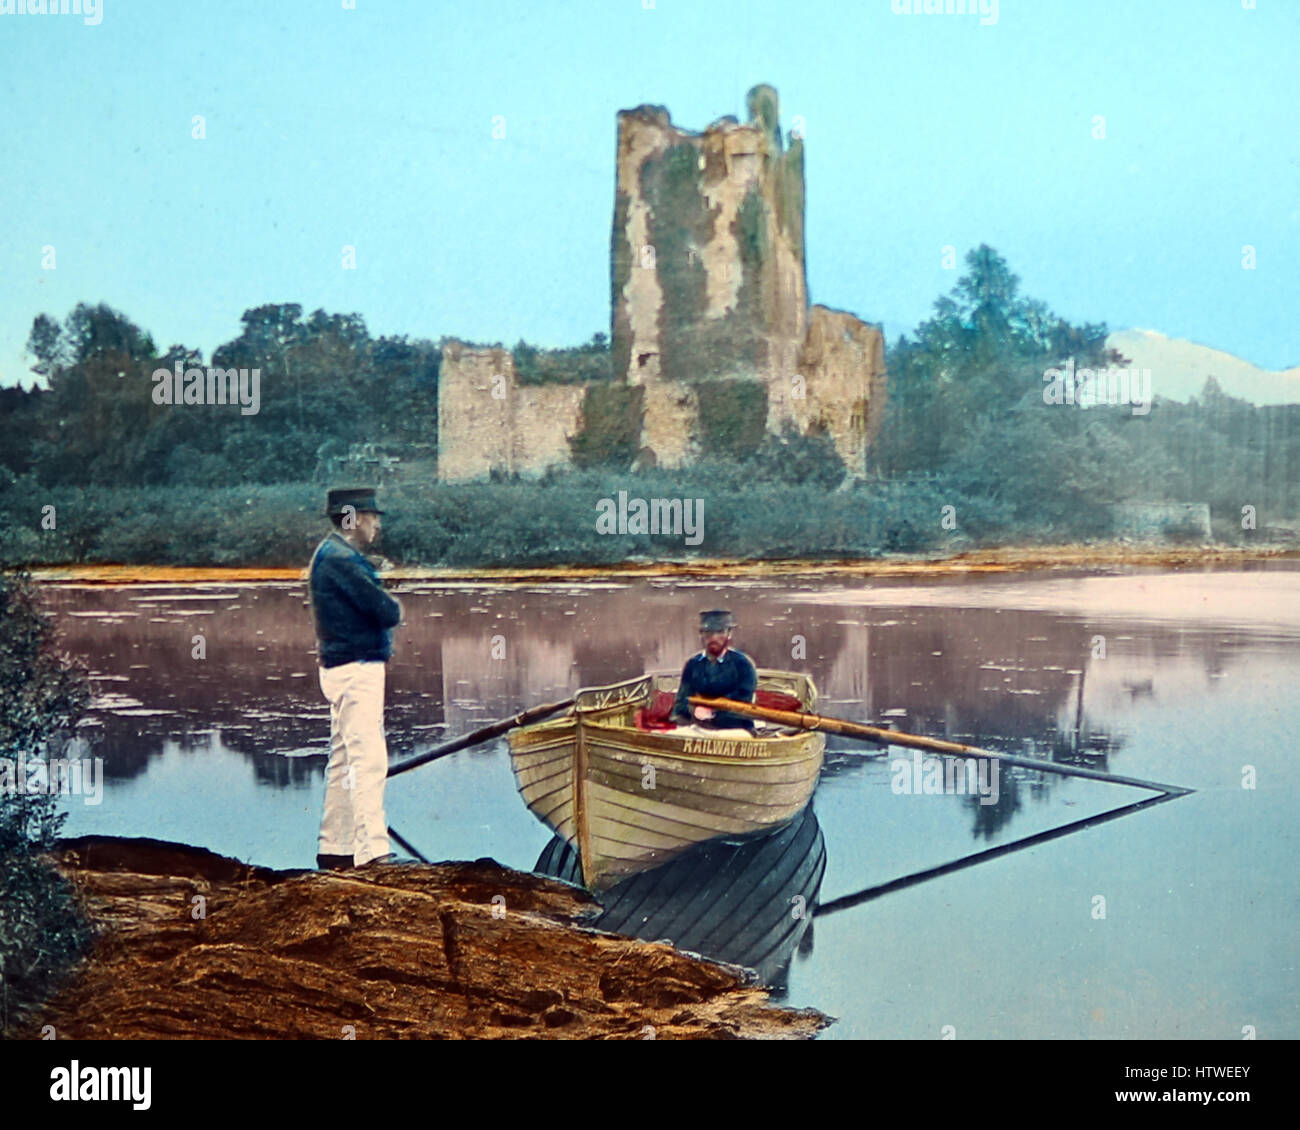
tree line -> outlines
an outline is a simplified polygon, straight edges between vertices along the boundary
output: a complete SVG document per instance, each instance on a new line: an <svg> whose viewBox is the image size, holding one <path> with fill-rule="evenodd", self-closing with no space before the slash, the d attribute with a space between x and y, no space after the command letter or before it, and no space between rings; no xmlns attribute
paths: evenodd
<svg viewBox="0 0 1300 1130"><path fill-rule="evenodd" d="M429 340L371 336L359 314L304 313L294 304L264 305L243 314L240 335L216 349L209 361L183 345L160 350L149 334L109 306L79 304L61 325L46 314L35 318L28 345L39 387L0 390L0 514L16 532L5 555L11 560L191 560L284 563L310 535L320 485L345 477L385 482L408 498L406 548L422 562L605 560L630 550L593 537L585 524L585 493L644 482L659 494L710 498L711 524L702 551L742 556L868 554L949 546L1103 537L1112 532L1114 506L1125 501L1210 503L1217 538L1243 541L1242 508L1251 507L1261 527L1284 527L1300 513L1300 406L1260 407L1226 396L1213 380L1186 404L1158 400L1138 414L1125 404L1084 408L1049 402L1044 377L1067 361L1077 370L1125 366L1126 360L1107 348L1105 324L1072 324L1019 292L1019 281L996 251L984 245L966 255L966 271L923 323L889 347L887 404L865 478L850 479L827 436L765 433L765 409L740 382L700 382L704 461L679 472L637 471L640 391L609 380L609 346L603 334L569 350L542 350L521 341L512 352L524 381L587 381L587 431L573 441L574 466L534 481L446 486L435 484L439 347ZM155 401L153 373L178 366L260 369L261 401L256 416L227 405L168 406ZM74 529L37 529L34 504L56 499L79 515ZM226 500L237 496L248 512L233 517Z"/></svg>
<svg viewBox="0 0 1300 1130"><path fill-rule="evenodd" d="M1137 413L1131 404L1081 406L1048 402L1045 376L1071 359L1076 369L1128 368L1128 360L1106 346L1105 324L1071 325L1039 301L1020 296L1018 279L995 251L983 245L966 257L967 272L935 306L934 315L888 349L889 398L881 433L870 454L874 473L887 480L922 475L945 482L955 495L991 502L1017 527L1035 527L1043 533L1106 533L1115 502L1206 502L1224 536L1245 505L1275 521L1300 516L1300 406L1261 407L1227 396L1212 377L1188 404L1159 400Z"/></svg>
<svg viewBox="0 0 1300 1130"><path fill-rule="evenodd" d="M218 347L206 363L199 351L178 344L161 351L147 332L108 305L79 304L61 325L44 313L35 319L28 342L33 371L45 387L6 390L0 405L3 423L18 442L6 446L4 464L12 475L31 475L41 485L219 485L300 481L346 457L354 446L378 441L416 454L435 450L439 348L430 341L370 335L361 316L317 312L305 317L299 304L264 305L243 313L240 336ZM156 401L154 373L179 366L183 369L260 369L260 402L255 416L221 404L186 405L182 411Z"/></svg>

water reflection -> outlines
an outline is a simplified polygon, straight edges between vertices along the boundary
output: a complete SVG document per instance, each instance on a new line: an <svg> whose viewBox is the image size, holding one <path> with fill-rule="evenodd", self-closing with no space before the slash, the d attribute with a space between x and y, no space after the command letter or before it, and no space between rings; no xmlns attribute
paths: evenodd
<svg viewBox="0 0 1300 1130"><path fill-rule="evenodd" d="M782 995L786 986L791 958L803 941L803 953L811 952L810 928L826 864L826 851L821 829L811 805L787 827L768 836L735 843L715 841L695 846L664 866L633 876L596 896L604 911L590 924L604 930L650 941L667 940L679 948L756 970L761 981ZM572 846L557 836L544 849L535 867L536 872L581 885L580 861Z"/></svg>
<svg viewBox="0 0 1300 1130"><path fill-rule="evenodd" d="M825 713L1197 789L1177 803L1115 786L1005 768L996 807L970 796L895 796L888 761L908 753L834 741L814 802L829 847L821 889L809 896L817 936L774 897L767 921L801 934L792 960L788 933L771 957L749 957L796 1002L839 1016L827 1037L935 1038L949 1024L965 1038L1239 1038L1244 1023L1281 1038L1297 1035L1295 999L1277 988L1297 965L1295 815L1300 799L1292 762L1300 719L1300 572L1295 565L1077 577L1056 573L863 584L805 576L742 582L713 579L554 586L404 585L406 619L389 672L387 729L396 758L532 704L657 668L677 669L696 646L696 610L730 606L741 620L736 642L762 665L805 670L817 681ZM313 861L329 720L315 677L310 617L300 585L46 589L69 650L83 655L99 675L95 732L110 775L101 806L70 803L68 831L181 840L272 867L309 867ZM530 868L550 835L518 799L503 740L396 779L388 791L389 821L432 860L493 856L512 867ZM691 945L680 925L656 925L650 932ZM1111 897L1109 917L1095 914L1096 895ZM205 637L206 659L194 658L196 634Z"/></svg>
<svg viewBox="0 0 1300 1130"><path fill-rule="evenodd" d="M958 872L1028 848L1099 826L1154 806L1178 799L1180 794L1171 792L1130 801L1113 809L1074 820L1040 832L962 856L939 865L930 867L838 897L816 908L817 916L824 918L832 914L857 907L881 897L927 881Z"/></svg>
<svg viewBox="0 0 1300 1130"><path fill-rule="evenodd" d="M807 670L819 685L823 713L1027 755L1111 770L1127 745L1124 721L1145 704L1160 705L1170 691L1183 696L1196 676L1211 690L1258 647L1288 636L1266 615L1241 608L1279 609L1293 603L1295 572L1257 570L1249 573L1071 578L931 581L852 588L818 578L734 582L658 581L543 587L411 584L398 587L406 614L388 674L386 729L394 758L421 752L440 740L534 703L656 669L676 669L697 646L695 611L722 600L738 614L737 644L761 665ZM260 783L272 788L295 787L321 770L328 736L328 715L317 681L310 613L301 584L50 588L45 593L61 620L66 648L87 658L96 676L95 742L110 782L137 778L171 745L200 753L213 742L250 760ZM1031 772L1006 771L998 805L969 802L972 836L990 839L1029 804L1047 801L1058 784ZM864 747L832 738L823 779L862 773ZM1115 618L1111 601L1152 611L1151 619ZM1190 601L1195 582L1209 585L1205 601ZM1239 595L1245 582L1256 589L1253 605ZM1190 618L1238 615L1228 624Z"/></svg>

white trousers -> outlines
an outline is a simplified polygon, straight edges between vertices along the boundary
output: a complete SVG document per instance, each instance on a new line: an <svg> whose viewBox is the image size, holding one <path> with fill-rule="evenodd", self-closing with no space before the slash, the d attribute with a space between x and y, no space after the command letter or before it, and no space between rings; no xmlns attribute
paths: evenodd
<svg viewBox="0 0 1300 1130"><path fill-rule="evenodd" d="M381 662L355 662L319 670L321 688L331 707L331 741L326 773L326 790L318 843L318 854L353 856L355 866L390 853L383 799L388 767L388 757L383 725L385 664Z"/></svg>

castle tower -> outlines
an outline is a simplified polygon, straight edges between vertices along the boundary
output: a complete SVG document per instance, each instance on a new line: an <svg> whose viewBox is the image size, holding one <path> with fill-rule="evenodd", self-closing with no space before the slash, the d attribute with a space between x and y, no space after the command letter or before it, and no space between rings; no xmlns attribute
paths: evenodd
<svg viewBox="0 0 1300 1130"><path fill-rule="evenodd" d="M748 122L725 116L700 133L678 129L662 106L645 105L618 113L616 192L611 244L611 357L614 380L640 391L640 465L683 466L699 455L708 431L700 413L702 398L715 421L719 400L730 409L732 389L708 398L698 391L708 381L741 380L762 387L766 400L765 431L826 435L851 474L864 473L867 450L880 425L887 391L882 330L845 312L808 304L805 268L803 142L795 135L783 144L776 90L762 84L748 92ZM585 384L521 385L508 352L446 342L439 386L439 477L445 480L482 479L498 468L515 474L537 474L570 461L572 439L584 433L591 404Z"/></svg>
<svg viewBox="0 0 1300 1130"><path fill-rule="evenodd" d="M777 91L762 84L749 92L746 124L727 116L697 134L674 127L666 108L645 105L619 113L615 212L612 237L612 344L615 377L645 388L642 444L660 465L679 466L690 459L697 415L691 387L701 381L731 377L787 384L796 372L808 318L804 252L804 185L802 140L795 138L786 150L780 133Z"/></svg>

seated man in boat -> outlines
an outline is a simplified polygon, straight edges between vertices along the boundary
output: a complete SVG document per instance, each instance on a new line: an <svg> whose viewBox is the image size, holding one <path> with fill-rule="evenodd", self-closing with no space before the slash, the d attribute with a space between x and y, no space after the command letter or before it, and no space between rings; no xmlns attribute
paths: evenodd
<svg viewBox="0 0 1300 1130"><path fill-rule="evenodd" d="M735 619L726 609L701 612L700 628L702 651L686 661L673 708L673 720L712 729L740 729L752 732L755 726L751 719L737 714L690 704L689 696L725 697L738 701L753 702L757 685L757 670L749 657L730 646Z"/></svg>

